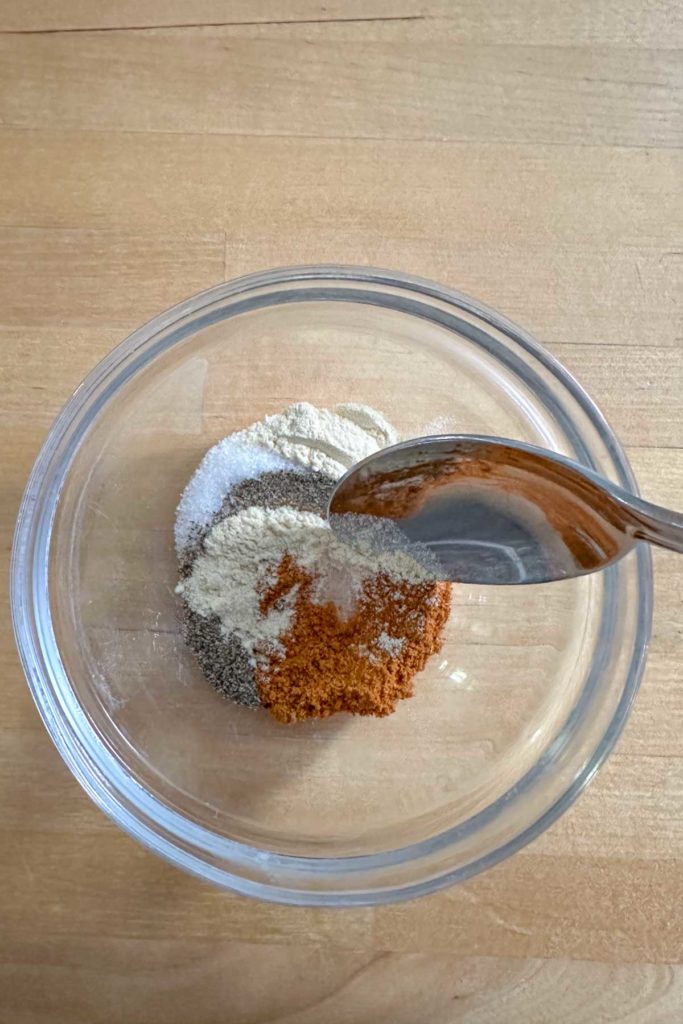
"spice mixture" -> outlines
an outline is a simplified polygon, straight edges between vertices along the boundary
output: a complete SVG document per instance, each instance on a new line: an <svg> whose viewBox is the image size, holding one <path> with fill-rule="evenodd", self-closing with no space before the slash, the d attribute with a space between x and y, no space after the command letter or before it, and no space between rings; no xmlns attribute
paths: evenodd
<svg viewBox="0 0 683 1024"><path fill-rule="evenodd" d="M206 678L224 695L249 707L266 707L279 721L288 722L344 711L382 716L391 713L400 699L411 696L413 677L440 646L442 631L450 610L450 586L437 580L427 553L410 546L388 522L370 519L355 527L348 543L325 522L325 510L336 480L356 461L399 439L395 431L380 413L363 405L347 404L328 410L297 402L280 414L269 417L221 441L208 452L182 496L176 519L176 540L180 569L178 592L183 599L185 639L195 653Z"/></svg>

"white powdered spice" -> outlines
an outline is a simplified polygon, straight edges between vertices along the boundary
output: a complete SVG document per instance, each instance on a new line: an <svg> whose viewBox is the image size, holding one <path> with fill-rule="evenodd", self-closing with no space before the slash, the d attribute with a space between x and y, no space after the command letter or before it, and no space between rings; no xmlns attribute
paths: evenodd
<svg viewBox="0 0 683 1024"><path fill-rule="evenodd" d="M405 637L394 637L383 631L377 639L377 645L393 657L397 657L401 652L405 644Z"/></svg>
<svg viewBox="0 0 683 1024"><path fill-rule="evenodd" d="M405 645L405 637L393 637L383 630L376 639L373 647L366 645L358 645L356 649L360 655L367 659L372 664L379 664L380 660L378 649L382 649L393 658L398 657L401 653Z"/></svg>
<svg viewBox="0 0 683 1024"><path fill-rule="evenodd" d="M435 578L430 568L404 547L378 542L378 536L387 529L382 522L369 523L362 533L355 532L352 546L339 539L322 517L288 507L273 509L251 507L219 522L209 531L204 543L204 552L195 559L190 575L176 587L193 611L204 616L218 616L226 635L236 635L254 663L281 651L280 638L291 626L296 594L291 591L264 615L260 608L260 593L275 583L277 570L285 554L291 554L297 564L315 576L313 599L320 604L333 600L344 614L351 610L364 580L378 573L385 573L400 581L415 583L430 581Z"/></svg>
<svg viewBox="0 0 683 1024"><path fill-rule="evenodd" d="M337 479L354 463L382 448L398 442L398 434L382 414L368 406L352 402L339 405L332 410L318 408L301 401L292 405L279 414L273 415L225 438L208 451L182 494L176 515L175 532L176 549L179 555L186 549L197 529L202 530L210 524L230 489L246 479L256 479L268 472L311 468Z"/></svg>
<svg viewBox="0 0 683 1024"><path fill-rule="evenodd" d="M270 450L298 464L324 473L336 479L341 476L355 463L385 446L397 442L398 435L382 415L369 407L351 403L339 406L332 410L318 408L301 401L290 406L282 413L270 416L233 436L242 443L256 445Z"/></svg>
<svg viewBox="0 0 683 1024"><path fill-rule="evenodd" d="M381 413L371 407L357 403L342 403L335 406L333 410L335 414L343 417L359 426L374 438L380 448L389 446L398 442L399 436L395 429Z"/></svg>

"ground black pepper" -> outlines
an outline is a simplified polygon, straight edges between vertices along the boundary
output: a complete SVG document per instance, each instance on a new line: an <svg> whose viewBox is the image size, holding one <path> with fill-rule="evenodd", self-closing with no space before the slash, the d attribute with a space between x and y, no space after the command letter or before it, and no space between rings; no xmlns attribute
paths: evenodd
<svg viewBox="0 0 683 1024"><path fill-rule="evenodd" d="M232 700L251 708L261 706L255 678L255 671L244 648L235 635L225 638L221 628L220 619L216 616L209 618L198 614L185 605L183 619L183 637L194 652L204 675L219 693Z"/></svg>
<svg viewBox="0 0 683 1024"><path fill-rule="evenodd" d="M245 480L234 486L226 496L219 511L208 525L194 536L182 555L180 563L181 576L188 576L196 557L203 552L204 539L216 523L247 508L255 506L274 508L287 506L300 510L325 515L328 501L334 487L334 480L318 471L278 471L266 473L259 477ZM197 614L185 604L183 612L183 637L194 652L204 674L219 693L248 707L260 707L255 668L240 641L234 636L224 637L218 617L210 618Z"/></svg>

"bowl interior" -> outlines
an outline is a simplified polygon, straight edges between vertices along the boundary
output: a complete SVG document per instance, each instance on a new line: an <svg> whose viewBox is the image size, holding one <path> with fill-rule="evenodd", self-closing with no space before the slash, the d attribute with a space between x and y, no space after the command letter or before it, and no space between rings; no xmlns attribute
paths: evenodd
<svg viewBox="0 0 683 1024"><path fill-rule="evenodd" d="M326 407L345 400L367 403L383 411L404 436L453 431L501 435L542 445L577 457L571 438L537 388L466 335L403 310L327 298L249 309L229 317L207 316L140 368L130 367L103 399L73 458L60 496L50 550L50 605L59 653L78 703L98 736L134 780L166 806L217 835L273 851L323 857L379 852L421 841L465 820L514 787L556 740L578 700L596 656L605 588L603 574L554 584L512 588L457 586L443 650L416 680L415 695L384 720L341 717L283 727L264 712L240 708L221 699L204 680L179 634L173 525L178 496L207 448L225 435L299 399Z"/></svg>

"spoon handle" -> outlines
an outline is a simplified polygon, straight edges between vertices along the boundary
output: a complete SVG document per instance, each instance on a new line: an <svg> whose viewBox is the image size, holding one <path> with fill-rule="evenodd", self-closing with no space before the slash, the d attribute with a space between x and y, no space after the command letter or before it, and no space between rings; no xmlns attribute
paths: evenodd
<svg viewBox="0 0 683 1024"><path fill-rule="evenodd" d="M648 541L664 548L678 552L683 552L683 515L629 495L628 503L629 519L631 524L629 532L636 538Z"/></svg>

